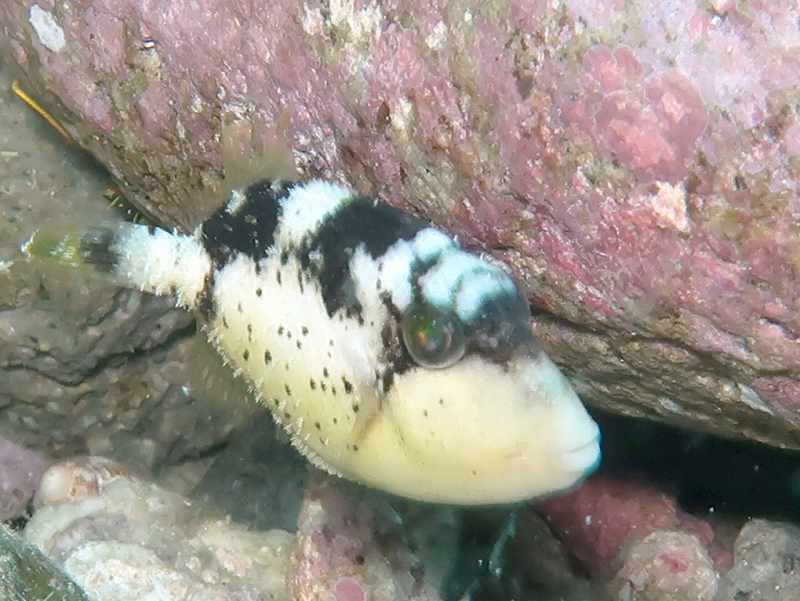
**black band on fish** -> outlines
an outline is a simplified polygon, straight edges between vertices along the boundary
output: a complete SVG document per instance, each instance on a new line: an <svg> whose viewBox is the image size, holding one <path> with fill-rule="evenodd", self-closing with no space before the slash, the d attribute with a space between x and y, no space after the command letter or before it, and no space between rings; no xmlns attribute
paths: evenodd
<svg viewBox="0 0 800 601"><path fill-rule="evenodd" d="M265 257L269 248L273 247L275 233L281 214L280 201L288 196L290 188L288 184L264 180L251 185L243 191L234 191L227 204L215 213L202 227L203 243L206 250L218 266L222 266L229 262L237 253L242 253L257 261Z"/></svg>

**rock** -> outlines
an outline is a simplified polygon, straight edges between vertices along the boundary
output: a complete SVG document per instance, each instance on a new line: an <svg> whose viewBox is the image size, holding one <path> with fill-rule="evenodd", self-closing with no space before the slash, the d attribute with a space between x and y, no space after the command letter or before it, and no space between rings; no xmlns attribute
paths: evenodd
<svg viewBox="0 0 800 601"><path fill-rule="evenodd" d="M436 601L440 599L434 588L423 578L424 568L412 552L396 536L388 536L377 519L374 507L353 489L349 492L344 491L337 481L321 478L309 484L299 518L296 547L292 557L292 570L288 581L293 601L404 601Z"/></svg>
<svg viewBox="0 0 800 601"><path fill-rule="evenodd" d="M743 527L735 543L735 565L721 580L718 601L724 601L731 599L738 601L788 601L800 598L800 528L793 524L757 519L752 519Z"/></svg>
<svg viewBox="0 0 800 601"><path fill-rule="evenodd" d="M21 516L25 511L33 496L42 474L49 463L48 459L40 454L19 446L0 437L0 521L5 521Z"/></svg>
<svg viewBox="0 0 800 601"><path fill-rule="evenodd" d="M136 601L140 599L158 599L158 601L184 601L193 587L190 579L184 575L172 570L151 551L140 546L114 542L90 542L83 545L68 557L65 567L86 589L95 599L107 599L117 601Z"/></svg>
<svg viewBox="0 0 800 601"><path fill-rule="evenodd" d="M622 559L623 565L609 585L611 598L618 601L713 601L717 592L718 575L704 546L695 535L680 532L657 530L627 548Z"/></svg>
<svg viewBox="0 0 800 601"><path fill-rule="evenodd" d="M98 456L89 456L63 462L54 465L44 472L39 485L35 501L37 507L48 505L77 502L87 497L94 497L100 495L112 481L123 478L128 478L132 475L131 470L120 464L106 458Z"/></svg>
<svg viewBox="0 0 800 601"><path fill-rule="evenodd" d="M800 448L800 235L795 220L800 158L800 121L796 110L800 68L794 48L800 43L795 8L788 3L733 3L572 0L481 5L439 2L302 4L277 0L265 12L255 0L208 0L198 5L167 0L85 0L34 4L33 0L8 0L0 5L0 46L32 94L46 101L77 141L106 165L135 204L161 221L189 229L222 202L223 177L258 164L250 155L286 147L299 173L348 181L361 191L416 211L508 262L538 309L534 326L550 354L568 369L584 399L606 409L792 448ZM12 349L28 344L14 337Z"/></svg>
<svg viewBox="0 0 800 601"><path fill-rule="evenodd" d="M25 528L25 539L64 566L66 571L94 600L121 601L144 598L154 601L264 601L308 601L312 599L346 601L439 601L435 589L448 574L432 574L407 543L402 517L397 519L385 496L316 472L304 492L295 533L279 528L260 530L235 522L215 508L167 490L135 474L130 468L102 457L83 457L53 465L43 478L33 515ZM412 528L419 534L441 531L441 524L424 525L418 518ZM254 494L263 513L274 510L264 502L265 495ZM274 511L284 512L283 502L278 498ZM274 483L266 483L266 490L274 490ZM430 566L445 571L447 566Z"/></svg>
<svg viewBox="0 0 800 601"><path fill-rule="evenodd" d="M0 524L0 598L4 601L89 601L87 597L76 583L71 579L53 562L43 555L40 551Z"/></svg>
<svg viewBox="0 0 800 601"><path fill-rule="evenodd" d="M227 409L221 412L210 407L198 408L198 391L192 382L192 366L197 355L193 338L193 317L175 309L172 302L120 289L102 277L81 270L25 261L18 247L36 231L60 234L122 218L101 195L109 178L98 173L97 166L75 147L68 147L42 120L9 93L0 97L0 437L55 459L86 453L101 453L148 470L196 458L226 440L236 420ZM5 58L0 66L0 89L9 89L12 78Z"/></svg>
<svg viewBox="0 0 800 601"><path fill-rule="evenodd" d="M212 509L135 476L130 468L103 458L89 456L53 465L44 476L35 512L25 528L25 539L62 564L68 574L94 599L113 601L148 599L155 601L201 600L216 601L260 601L264 599L288 601L285 581L296 537L285 530L254 531L233 523Z"/></svg>
<svg viewBox="0 0 800 601"><path fill-rule="evenodd" d="M576 490L563 496L542 502L537 507L570 552L586 566L591 574L599 576L610 576L621 567L621 550L657 530L677 530L697 536L704 548L719 551L714 542L714 531L709 523L681 511L674 497L668 492L648 483L628 477L624 478L602 474L592 478Z"/></svg>

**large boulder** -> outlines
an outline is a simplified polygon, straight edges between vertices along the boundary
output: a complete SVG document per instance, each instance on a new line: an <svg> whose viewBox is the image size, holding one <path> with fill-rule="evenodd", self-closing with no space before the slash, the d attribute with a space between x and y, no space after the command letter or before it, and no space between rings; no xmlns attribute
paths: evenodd
<svg viewBox="0 0 800 601"><path fill-rule="evenodd" d="M600 0L482 2L430 0L422 2L311 1L189 0L6 0L0 4L0 50L20 71L24 85L60 118L73 137L109 168L128 197L145 213L169 225L191 228L222 201L225 147L237 149L239 158L285 144L299 173L348 181L357 189L430 218L464 240L508 262L537 308L534 328L589 402L612 411L656 418L733 437L745 437L787 447L800 447L800 202L797 195L800 170L800 31L792 3L689 0L611 2Z"/></svg>

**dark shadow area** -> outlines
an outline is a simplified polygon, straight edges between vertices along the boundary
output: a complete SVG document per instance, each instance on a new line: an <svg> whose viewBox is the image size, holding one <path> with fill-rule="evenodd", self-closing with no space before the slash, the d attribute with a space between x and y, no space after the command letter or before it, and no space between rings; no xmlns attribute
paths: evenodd
<svg viewBox="0 0 800 601"><path fill-rule="evenodd" d="M644 420L610 415L594 412L604 434L603 450L604 454L603 471L617 475L643 478L675 494L682 508L691 513L704 516L712 513L733 519L755 517L800 522L800 452L782 450L754 443L725 440L717 437Z"/></svg>

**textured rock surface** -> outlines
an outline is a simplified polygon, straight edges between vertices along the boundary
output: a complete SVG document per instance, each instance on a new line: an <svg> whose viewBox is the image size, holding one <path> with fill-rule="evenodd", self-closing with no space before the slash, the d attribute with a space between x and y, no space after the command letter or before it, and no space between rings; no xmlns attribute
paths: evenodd
<svg viewBox="0 0 800 601"><path fill-rule="evenodd" d="M94 599L109 601L148 599L155 601L225 601L288 600L285 580L294 543L294 536L284 530L252 531L220 518L203 506L132 475L129 468L99 457L87 457L53 465L44 476L35 512L25 529L25 538L63 566L68 574Z"/></svg>
<svg viewBox="0 0 800 601"><path fill-rule="evenodd" d="M107 165L137 205L168 223L190 226L218 203L223 167L220 133L224 122L230 144L246 151L284 140L300 172L347 180L362 190L418 211L508 261L542 313L535 327L555 357L568 367L585 399L619 412L657 417L729 435L800 448L800 244L798 190L800 151L798 31L793 3L754 2L561 0L556 2L272 2L267 12L254 0L77 0L8 0L0 5L0 43L34 93L46 100L81 143Z"/></svg>
<svg viewBox="0 0 800 601"><path fill-rule="evenodd" d="M634 479L600 475L590 479L579 489L562 497L551 499L538 505L538 509L563 541L569 551L595 575L610 576L621 567L623 549L657 530L673 530L695 535L721 567L726 568L730 565L729 553L714 543L715 534L711 525L706 521L683 512L672 494L655 486Z"/></svg>
<svg viewBox="0 0 800 601"><path fill-rule="evenodd" d="M4 439L0 438L0 521L12 519L22 515L32 498L41 477L49 462L47 458L38 453L31 451Z"/></svg>
<svg viewBox="0 0 800 601"><path fill-rule="evenodd" d="M33 546L27 543L0 523L0 598L4 601L88 601L88 599L78 586L64 574L62 570Z"/></svg>
<svg viewBox="0 0 800 601"><path fill-rule="evenodd" d="M441 599L424 576L425 566L403 540L397 524L376 510L386 503L358 488L318 474L304 494L294 533L278 528L266 530L251 529L220 516L216 510L133 475L128 467L100 457L81 457L51 466L42 479L35 512L25 528L25 538L62 566L93 600L114 601L145 599L153 601L331 601L437 601ZM274 509L262 504L261 511L268 512ZM283 511L280 502L274 510Z"/></svg>
<svg viewBox="0 0 800 601"><path fill-rule="evenodd" d="M718 597L719 601L731 599L738 601L788 601L800 598L800 528L792 524L756 519L747 523L741 531L735 543L735 566L722 578Z"/></svg>
<svg viewBox="0 0 800 601"><path fill-rule="evenodd" d="M146 468L184 460L200 454L224 441L235 418L227 408L221 415L210 408L199 409L191 368L198 355L190 338L192 327L191 317L172 308L172 302L122 290L97 277L74 269L25 262L19 252L19 245L39 228L56 233L119 217L102 197L105 180L88 159L64 143L39 117L11 95L3 92L0 96L0 437L56 458L87 452L103 453ZM0 461L0 497L6 487L17 487L19 476L12 476L4 461ZM12 82L7 64L0 64L0 88L6 90ZM9 499L0 499L1 516Z"/></svg>
<svg viewBox="0 0 800 601"><path fill-rule="evenodd" d="M424 569L416 557L397 537L397 533L386 532L375 515L374 506L360 499L358 495L345 492L332 480L312 482L307 491L298 521L297 543L292 560L293 569L289 577L289 587L294 601L404 601L436 601L440 599L434 588L423 579Z"/></svg>
<svg viewBox="0 0 800 601"><path fill-rule="evenodd" d="M682 532L675 532L658 530L627 548L624 554L622 567L609 585L612 598L617 601L712 601L717 593L718 575L703 545L696 536Z"/></svg>

